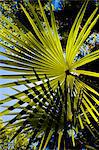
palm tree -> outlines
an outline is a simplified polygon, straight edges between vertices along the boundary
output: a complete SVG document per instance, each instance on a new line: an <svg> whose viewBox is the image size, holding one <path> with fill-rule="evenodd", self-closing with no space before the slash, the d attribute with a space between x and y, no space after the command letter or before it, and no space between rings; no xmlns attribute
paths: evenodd
<svg viewBox="0 0 99 150"><path fill-rule="evenodd" d="M2 116L9 114L13 114L13 109L19 108L21 112L14 113L15 117L9 121L1 130L1 132L7 128L14 126L18 127L16 132L11 139L12 141L20 133L26 133L26 135L29 140L26 150L34 143L37 142L37 149L41 150L51 146L51 149L71 149L77 146L78 141L76 137L81 131L83 135L84 127L91 131L99 122L98 119L99 114L98 111L98 107L99 103L98 99L99 93L93 88L88 84L85 83L85 80L82 80L83 76L90 76L98 78L99 77L99 73L89 71L84 69L79 69L83 66L99 58L99 49L86 55L79 59L76 58L80 53L80 48L86 39L89 35L92 29L96 23L99 17L99 15L96 15L98 8L96 8L87 21L80 32L79 30L88 2L84 2L73 24L69 34L66 46L66 52L63 51L59 36L57 30L54 14L52 10L50 10L51 20L51 26L49 23L43 8L41 4L40 0L38 0L39 5L41 13L40 19L35 10L35 9L30 3L28 6L32 14L32 18L31 16L24 7L20 4L34 31L30 31L22 25L22 30L16 26L11 18L7 18L2 15L2 18L5 23L5 27L2 27L0 34L1 40L0 45L7 50L4 52L0 52L1 55L6 57L7 59L2 59L0 62L2 64L1 69L9 71L15 74L3 75L2 74L1 78L6 79L15 79L16 81L3 84L0 87L8 87L16 91L16 94L10 95L6 98L0 101L0 104L5 104L10 101L15 100L16 103L9 107L6 106L6 110L2 111L0 114ZM20 89L20 85L24 85L25 89ZM40 21L42 15L44 24ZM6 42L10 44L8 46Z"/></svg>

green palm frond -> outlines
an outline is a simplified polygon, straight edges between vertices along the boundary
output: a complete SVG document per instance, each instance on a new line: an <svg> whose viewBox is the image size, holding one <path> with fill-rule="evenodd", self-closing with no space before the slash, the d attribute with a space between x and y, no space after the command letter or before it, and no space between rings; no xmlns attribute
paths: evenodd
<svg viewBox="0 0 99 150"><path fill-rule="evenodd" d="M85 24L80 33L79 28L82 22L87 5L86 1L81 8L72 26L70 33L68 37L66 48L66 56L62 49L62 47L58 33L55 20L54 13L50 10L51 18L51 26L48 21L47 17L41 4L40 0L38 0L39 5L41 13L45 25L44 27L38 15L35 11L34 7L30 3L28 6L30 10L34 17L34 19L32 18L25 8L21 4L21 7L29 21L33 29L33 33L27 29L27 31L21 30L9 19L2 15L2 19L6 22L6 26L1 28L0 36L1 40L0 45L5 48L5 52L0 52L0 55L5 56L7 59L0 60L1 66L0 65L1 70L5 70L11 72L9 75L1 75L1 79L16 79L15 81L7 83L0 85L0 88L8 87L14 90L17 94L9 95L4 99L0 101L0 105L5 104L10 101L15 100L15 104L11 106L5 106L6 108L4 111L0 112L0 116L2 116L10 114L15 115L13 119L9 120L7 124L1 129L1 133L5 128L9 128L11 126L16 126L18 131L13 135L12 140L20 133L27 132L27 137L29 141L27 148L28 149L30 145L36 141L38 142L38 146L37 146L39 150L44 149L48 146L54 136L53 147L57 146L59 150L63 144L65 148L69 148L68 138L71 142L72 140L72 144L75 148L76 143L75 139L75 134L78 134L79 130L83 130L87 126L89 129L91 125L94 126L92 119L98 124L99 113L98 111L99 103L98 99L99 95L98 91L97 91L87 84L81 79L81 75L90 76L99 78L99 73L80 69L80 67L95 60L99 58L99 49L83 57L78 60L75 60L76 56L79 54L81 45L84 43L98 19L99 15L96 15L98 8L95 9ZM20 112L14 113L12 112L19 107ZM20 85L24 85L26 89L20 90ZM13 33L10 27L11 27L14 31ZM8 46L5 42L9 42Z"/></svg>

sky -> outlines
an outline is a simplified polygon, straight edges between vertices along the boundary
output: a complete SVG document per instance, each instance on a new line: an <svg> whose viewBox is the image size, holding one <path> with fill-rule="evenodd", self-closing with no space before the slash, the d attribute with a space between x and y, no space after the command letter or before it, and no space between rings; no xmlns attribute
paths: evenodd
<svg viewBox="0 0 99 150"><path fill-rule="evenodd" d="M16 94L16 91L11 89L12 88L0 88L0 100L4 99L8 96L5 96L5 94L11 95ZM12 82L16 80L8 79L4 79L0 78L0 85L6 83ZM13 73L8 71L2 70L0 70L0 75L6 75L11 74ZM7 106L5 105L10 106L15 103L16 103L16 100L13 100L11 101L1 105L2 106ZM7 116L8 115L2 117L4 121L6 121L12 118L13 117L9 115ZM0 56L0 60L3 59L8 59L6 57L2 56ZM20 91L21 91L25 89L24 86L20 86ZM4 107L0 107L0 112L4 110L6 109ZM4 48L0 47L0 51L3 52L5 51ZM15 110L13 111L15 112L20 111L17 109ZM0 66L2 65L1 63ZM14 74L16 74L15 72Z"/></svg>

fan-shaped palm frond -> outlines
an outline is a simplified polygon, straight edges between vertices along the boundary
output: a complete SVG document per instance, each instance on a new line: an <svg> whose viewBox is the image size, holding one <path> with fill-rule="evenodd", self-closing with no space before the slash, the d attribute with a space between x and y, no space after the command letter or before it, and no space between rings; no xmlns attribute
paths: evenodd
<svg viewBox="0 0 99 150"><path fill-rule="evenodd" d="M83 130L86 125L89 129L91 124L94 128L94 123L90 120L93 119L97 124L99 123L98 119L99 115L98 110L99 103L98 99L99 93L89 85L82 81L81 75L93 76L99 78L99 73L93 72L86 70L78 69L82 66L95 60L99 58L99 50L94 51L78 60L74 60L80 52L80 48L81 46L89 35L93 27L97 21L99 17L99 15L95 16L98 9L97 7L87 20L80 33L79 28L81 23L87 6L86 1L81 8L72 26L70 33L68 37L66 48L66 56L64 51L63 53L62 47L57 30L54 14L51 9L50 11L51 17L51 26L49 23L40 1L38 0L39 5L41 13L45 26L42 23L34 8L31 4L28 5L34 17L34 19L30 16L26 9L21 5L21 7L28 19L33 29L33 33L27 29L25 31L19 28L13 22L10 17L9 19L2 15L2 18L5 22L6 26L1 28L0 36L2 40L0 43L0 45L7 50L4 52L0 52L1 55L7 58L0 60L1 66L0 68L7 71L14 72L14 74L5 75L1 75L1 79L14 79L15 81L3 84L0 87L9 87L16 91L16 94L10 95L6 98L0 101L0 104L4 104L13 100L15 100L15 104L6 108L4 111L0 112L0 116L8 115L8 114L16 116L13 119L9 120L7 124L1 129L1 133L5 128L12 126L17 126L17 132L13 135L12 141L20 132L27 133L27 138L29 139L29 143L27 146L27 150L32 143L38 142L38 146L37 146L39 150L44 149L52 142L52 149L58 146L58 150L64 147L69 148L69 140L74 146L76 145L75 136L79 130ZM19 107L20 112L14 113L12 112ZM26 89L21 90L19 85L24 85ZM9 43L8 46L5 42ZM16 90L16 86L18 87Z"/></svg>

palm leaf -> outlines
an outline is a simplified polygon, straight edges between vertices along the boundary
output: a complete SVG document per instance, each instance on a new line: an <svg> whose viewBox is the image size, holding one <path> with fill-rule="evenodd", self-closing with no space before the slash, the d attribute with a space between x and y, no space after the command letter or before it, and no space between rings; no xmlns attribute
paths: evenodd
<svg viewBox="0 0 99 150"><path fill-rule="evenodd" d="M1 79L16 79L14 81L0 85L0 88L8 87L16 91L16 94L9 95L4 99L0 100L0 105L5 104L6 109L4 111L0 112L0 116L7 115L14 115L14 118L8 121L6 125L1 129L1 133L7 128L14 126L16 127L16 131L13 136L12 140L16 137L18 137L19 133L24 133L25 131L29 141L27 146L27 150L33 142L37 141L39 146L38 150L45 149L49 145L54 135L53 146L53 150L55 146L61 149L61 145L64 145L64 149L68 149L70 142L67 145L67 141L71 141L74 148L76 144L75 134L78 134L79 130L83 131L86 126L90 130L90 125L94 126L91 120L93 119L97 124L99 123L98 118L99 117L98 108L99 103L98 99L99 93L94 89L83 81L80 77L80 75L90 76L99 78L99 73L80 69L80 67L95 60L99 58L99 49L79 59L75 60L76 55L78 55L81 46L89 35L91 31L98 19L99 15L95 16L97 12L98 8L95 9L83 27L81 32L79 34L79 28L82 22L84 15L88 2L83 4L75 20L68 37L66 48L66 56L64 59L64 54L61 43L59 37L55 20L54 14L52 10L50 10L51 16L51 26L49 23L47 17L40 1L38 0L39 6L45 26L43 26L38 14L35 12L35 8L30 4L28 4L29 8L31 12L34 17L34 20L24 7L20 4L22 9L31 25L35 34L28 30L22 30L2 14L2 18L8 26L2 27L0 34L1 42L0 40L0 45L6 49L5 52L0 52L0 55L7 57L0 60L1 65L0 68L1 70L5 70L11 72L9 75L1 75ZM11 101L16 100L15 104L7 107L6 103ZM20 109L20 113L12 113L16 109ZM20 90L20 85L24 85L26 89ZM13 33L9 28L10 26L14 31ZM10 43L7 46L5 42ZM71 131L71 134L68 132Z"/></svg>

